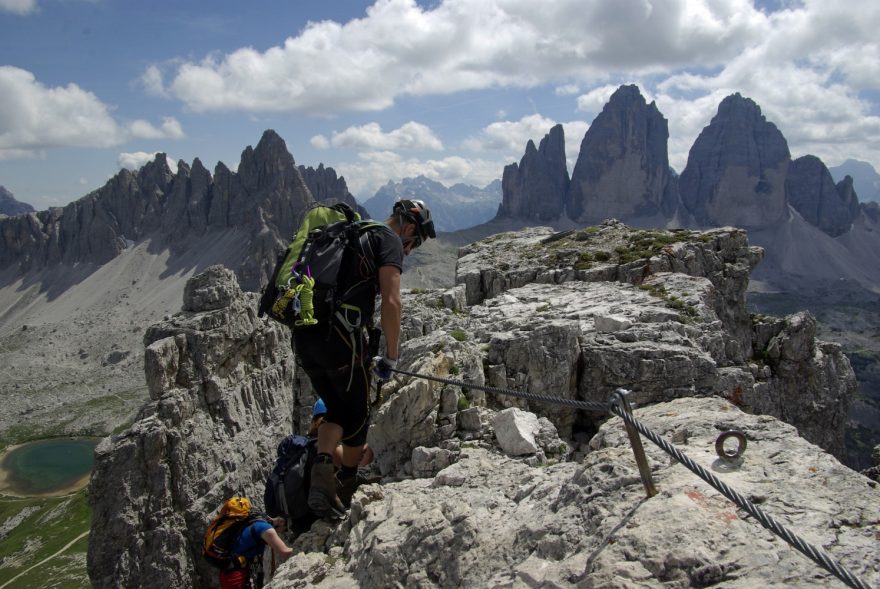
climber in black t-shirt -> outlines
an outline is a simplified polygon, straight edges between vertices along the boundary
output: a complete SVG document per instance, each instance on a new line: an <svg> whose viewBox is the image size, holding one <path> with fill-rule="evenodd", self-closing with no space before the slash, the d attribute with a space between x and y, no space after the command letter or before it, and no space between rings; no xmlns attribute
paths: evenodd
<svg viewBox="0 0 880 589"><path fill-rule="evenodd" d="M436 236L430 212L423 201L403 199L395 203L391 214L382 225L365 232L360 241L361 251L344 260L340 276L341 287L367 279L371 286L359 290L358 296L346 303L334 319L329 335L326 327L316 326L294 329L294 341L297 359L326 405L327 413L318 431L318 453L312 468L308 505L313 512L324 517L341 517L347 507L339 496L349 501L357 481L357 468L366 440L370 416L370 381L373 376L382 381L388 380L397 361L401 316L400 280L404 255L408 255L425 240ZM374 313L377 294L381 296L380 318L386 344L385 354L371 358L365 331ZM338 474L334 475L333 454L340 441L342 445L342 466Z"/></svg>

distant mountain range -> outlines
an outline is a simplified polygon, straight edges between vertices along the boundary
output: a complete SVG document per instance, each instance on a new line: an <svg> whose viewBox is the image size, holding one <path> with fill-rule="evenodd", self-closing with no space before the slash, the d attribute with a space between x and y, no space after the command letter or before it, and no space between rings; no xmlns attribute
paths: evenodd
<svg viewBox="0 0 880 589"><path fill-rule="evenodd" d="M504 168L502 178L482 189L461 184L448 188L423 176L388 183L363 205L371 215L382 219L400 197L428 200L437 224L451 244L529 225L583 226L614 218L637 227L689 227L739 226L748 230L752 242L772 248L753 276L783 289L797 289L816 281L848 280L876 293L880 274L880 212L876 203L860 203L850 175L837 182L820 159L809 155L792 161L785 138L754 101L734 93L719 104L717 113L692 146L686 166L679 177L668 165L668 124L654 103L648 104L636 86L621 86L588 128L570 178L566 169L563 126L556 125L537 146L529 140L522 160ZM207 258L235 270L244 289L255 290L268 279L277 252L288 243L303 210L317 200L353 200L342 178L330 167L308 168L296 165L282 138L267 129L257 146L244 149L236 173L220 162L211 175L197 158L191 166L181 160L176 173L170 172L163 154L136 172L122 170L103 187L64 207L0 220L0 269L13 266L18 274L62 264L102 265L139 241L149 240L153 251L170 250L173 256L208 247ZM210 245L234 243L235 248Z"/></svg>
<svg viewBox="0 0 880 589"><path fill-rule="evenodd" d="M852 159L848 159L839 166L828 168L834 179L839 181L844 179L847 175L852 178L854 188L859 197L862 202L872 201L873 202L880 202L880 175L871 164L865 162Z"/></svg>
<svg viewBox="0 0 880 589"><path fill-rule="evenodd" d="M460 183L449 187L421 175L415 178L406 178L398 182L390 181L378 190L374 196L363 203L364 208L375 218L384 219L390 212L394 203L401 199L422 199L429 205L437 230L448 232L463 229L486 222L494 217L502 200L502 186L500 180L496 180L482 188Z"/></svg>
<svg viewBox="0 0 880 589"><path fill-rule="evenodd" d="M16 200L12 193L3 186L0 186L0 215L14 216L24 213L33 212L34 208L30 205Z"/></svg>
<svg viewBox="0 0 880 589"><path fill-rule="evenodd" d="M520 163L507 166L502 177L503 197L498 216L483 228L475 227L463 233L469 241L496 231L504 222L508 228L545 223L560 228L598 223L612 217L636 227L697 228L732 226L748 229L750 242L767 247L767 256L752 276L778 290L798 290L819 283L848 284L880 293L880 229L878 203L860 204L852 177L846 176L836 183L822 160L811 155L792 160L785 137L773 123L765 119L758 104L736 93L721 101L717 114L696 139L680 177L669 167L667 149L667 122L654 103L648 104L636 86L622 86L616 91L586 132L570 179L565 166L564 128L557 124L536 147L530 140Z"/></svg>

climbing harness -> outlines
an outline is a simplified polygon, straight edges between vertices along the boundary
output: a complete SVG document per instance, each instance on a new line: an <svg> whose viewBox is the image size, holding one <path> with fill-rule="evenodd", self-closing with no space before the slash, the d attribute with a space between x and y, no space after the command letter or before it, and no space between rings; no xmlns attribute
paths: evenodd
<svg viewBox="0 0 880 589"><path fill-rule="evenodd" d="M754 504L683 453L673 445L639 421L633 416L631 407L626 397L629 392L624 389L616 389L608 403L572 400L496 387L473 384L451 379L426 375L395 368L391 372L435 382L530 400L566 406L584 410L616 415L624 421L648 499L657 493L638 434L640 433L753 517L763 526L778 536L853 589L873 589L869 585L831 557L825 550L812 545L777 521ZM740 432L724 432L716 442L716 452L732 457L724 449L724 442L732 436L740 443L736 452L738 458L745 449L745 436Z"/></svg>

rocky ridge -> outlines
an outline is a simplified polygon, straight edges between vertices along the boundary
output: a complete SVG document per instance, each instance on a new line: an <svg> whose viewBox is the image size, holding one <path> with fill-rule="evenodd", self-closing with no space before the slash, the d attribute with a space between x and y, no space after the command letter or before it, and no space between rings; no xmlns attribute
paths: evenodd
<svg viewBox="0 0 880 589"><path fill-rule="evenodd" d="M848 231L860 212L858 200L853 189L852 178L848 176L836 186L830 173L820 159L813 156L804 156L791 162L786 182L786 191L788 202L809 222L831 236L836 237Z"/></svg>
<svg viewBox="0 0 880 589"><path fill-rule="evenodd" d="M546 229L497 236L461 252L456 288L405 293L401 369L573 399L604 401L617 386L631 389L641 418L712 466L711 445L718 432L733 426L747 433L751 455L729 475L735 485L872 581L880 580L880 562L874 549L879 520L876 484L846 468L777 419L752 413L778 411L804 435L834 451L842 444L836 416L845 415L852 391L852 370L838 348L815 341L808 316L751 319L742 303L749 271L761 256L740 230L726 229L703 233L663 232L649 236L612 222L596 229L558 235ZM825 586L830 579L653 448L648 454L662 494L646 502L620 423L602 416L418 379L396 377L382 389L386 402L375 412L369 439L383 484L359 489L349 518L336 526L321 522L295 541L298 554L279 570L272 586L563 586L688 586L702 581L744 587L755 582L796 580L806 586ZM167 587L209 586L199 561L199 542L209 515L228 493L240 489L259 499L275 444L289 431L303 431L313 393L293 375L284 329L253 318L254 297L237 292L231 274L217 269L190 282L184 312L148 331L146 373L153 400L131 430L100 445L91 495L95 500L89 572L95 587L146 586L158 579ZM812 388L792 390L808 370Z"/></svg>
<svg viewBox="0 0 880 589"><path fill-rule="evenodd" d="M840 287L843 279L855 296L875 296L880 289L880 234L875 203L860 203L851 176L835 183L824 163L810 155L792 161L785 137L753 101L737 93L723 99L715 116L699 135L689 153L687 164L680 177L668 166L666 122L654 103L647 104L636 86L620 86L586 132L563 204L559 205L561 190L547 195L549 184L541 174L526 174L505 185L500 214L488 223L446 238L460 244L504 230L543 224L562 229L615 217L632 226L703 229L721 226L748 228L753 243L766 247L768 261L755 274L764 290L795 293ZM527 145L523 162L540 161L535 150ZM540 216L529 199L542 202ZM564 162L564 152L555 158Z"/></svg>
<svg viewBox="0 0 880 589"><path fill-rule="evenodd" d="M220 162L211 176L197 157L191 164L179 161L176 174L172 173L163 153L137 171L122 170L103 187L66 206L0 220L0 269L12 268L19 275L59 265L103 265L134 245L149 240L155 254L168 248L175 256L182 257L209 235L221 242L227 233L235 232L238 245L233 251L217 250L214 262L233 268L245 290L257 291L272 270L277 252L287 245L297 226L300 212L316 200L282 139L274 131L266 130L255 148L250 146L243 151L236 173ZM319 166L319 170L304 169L312 187L319 195L334 198L348 194L344 181L332 169Z"/></svg>
<svg viewBox="0 0 880 589"><path fill-rule="evenodd" d="M33 207L27 203L23 203L17 200L10 191L3 186L0 186L0 215L13 216L34 211Z"/></svg>
<svg viewBox="0 0 880 589"><path fill-rule="evenodd" d="M401 199L421 199L429 204L437 230L444 232L454 231L488 221L496 214L502 194L501 182L497 180L482 188L459 183L449 187L423 176L412 178L405 178L399 182L390 181L385 185L378 189L374 196L362 203L374 218L383 219L389 214L394 203Z"/></svg>
<svg viewBox="0 0 880 589"><path fill-rule="evenodd" d="M569 179L566 164L563 127L559 124L554 126L542 140L538 149L530 139L526 146L525 153L519 164L514 163L504 167L502 179L502 189L504 197L498 209L498 217L523 217L543 222L556 219L565 207L566 194L569 186Z"/></svg>
<svg viewBox="0 0 880 589"><path fill-rule="evenodd" d="M880 202L880 176L871 164L865 162L852 159L848 159L840 165L829 168L829 170L835 179L841 181L848 175L853 179L855 189L858 193L863 201L868 202Z"/></svg>
<svg viewBox="0 0 880 589"><path fill-rule="evenodd" d="M88 570L93 587L199 587L216 572L200 559L199 539L206 527L205 515L236 491L261 498L263 475L273 464L275 443L293 428L291 381L293 375L292 356L285 327L266 324L256 317L256 295L242 293L232 272L216 265L187 282L183 310L167 321L150 327L144 337L146 377L150 398L134 425L122 434L107 438L96 448L96 464L91 483L92 529L89 538Z"/></svg>
<svg viewBox="0 0 880 589"><path fill-rule="evenodd" d="M344 202L363 215L367 216L366 210L358 204L355 198L349 191L343 176L337 176L336 171L332 168L320 164L317 168L299 165L298 169L315 201L329 203Z"/></svg>
<svg viewBox="0 0 880 589"><path fill-rule="evenodd" d="M659 495L647 500L621 422L617 417L601 427L583 460L535 468L519 457L508 457L482 447L463 445L454 464L438 472L397 483L364 487L355 494L349 519L335 529L321 521L293 544L298 553L278 569L269 589L316 587L534 587L541 588L604 587L617 589L711 587L837 587L841 583L757 523L650 443L646 450ZM851 471L797 436L792 427L768 417L745 414L722 399L677 399L635 411L637 417L722 480L759 504L763 510L818 545L868 583L880 582L880 560L875 549L880 492L868 479ZM742 463L726 464L713 451L718 432L731 428L742 431L750 442Z"/></svg>

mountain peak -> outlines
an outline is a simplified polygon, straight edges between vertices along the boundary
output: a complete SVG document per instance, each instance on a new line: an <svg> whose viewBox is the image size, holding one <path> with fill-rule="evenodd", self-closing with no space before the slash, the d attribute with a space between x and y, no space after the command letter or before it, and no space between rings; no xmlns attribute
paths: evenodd
<svg viewBox="0 0 880 589"><path fill-rule="evenodd" d="M526 146L525 152L519 164L511 164L505 167L502 178L503 195L501 205L498 210L498 217L518 218L545 221L558 219L564 211L564 201L569 181L565 157L563 125L556 125L542 139L538 148L530 138Z"/></svg>
<svg viewBox="0 0 880 589"><path fill-rule="evenodd" d="M725 98L720 104L716 115L698 137L690 151L687 165L680 178L681 200L690 214L703 226L730 225L754 228L777 226L786 216L785 180L791 158L786 140L777 127L762 115L760 107L752 100L736 93Z"/></svg>
<svg viewBox="0 0 880 589"><path fill-rule="evenodd" d="M33 212L34 208L30 205L16 200L12 193L3 186L0 186L0 214L4 215L13 216L25 213Z"/></svg>
<svg viewBox="0 0 880 589"><path fill-rule="evenodd" d="M284 150L286 153L287 149L285 141L272 129L268 129L263 132L260 140L257 145L256 151L271 151L269 152Z"/></svg>
<svg viewBox="0 0 880 589"><path fill-rule="evenodd" d="M649 106L636 85L628 85L619 87L587 130L573 171L566 201L568 216L581 222L595 223L607 218L653 218L660 211L669 208L667 201L671 199L670 180L667 145L669 124L652 102Z"/></svg>

